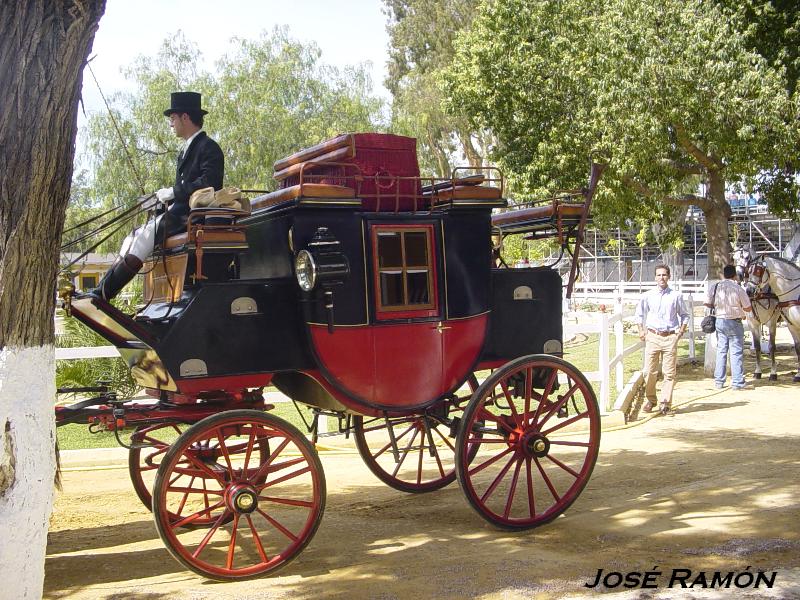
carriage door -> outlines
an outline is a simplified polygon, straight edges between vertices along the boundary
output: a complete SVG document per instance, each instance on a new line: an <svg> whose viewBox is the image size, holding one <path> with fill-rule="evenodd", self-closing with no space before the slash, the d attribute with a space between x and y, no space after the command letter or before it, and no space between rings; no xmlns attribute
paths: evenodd
<svg viewBox="0 0 800 600"><path fill-rule="evenodd" d="M446 391L443 373L443 340L436 263L436 241L433 224L372 225L371 232L374 273L374 287L376 379L377 393L381 404L412 405L430 401ZM402 389L404 398L396 398L398 389Z"/></svg>

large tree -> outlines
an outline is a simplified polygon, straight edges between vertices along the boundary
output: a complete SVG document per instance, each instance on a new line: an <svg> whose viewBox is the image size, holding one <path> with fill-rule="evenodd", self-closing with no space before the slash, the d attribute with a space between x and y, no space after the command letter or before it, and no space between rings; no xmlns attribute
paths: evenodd
<svg viewBox="0 0 800 600"><path fill-rule="evenodd" d="M718 274L729 260L728 221L731 211L725 199L726 184L756 177L763 169L775 164L796 143L798 132L789 117L796 108L787 91L785 72L748 47L739 25L715 4L694 0L663 0L658 3L623 0L499 0L483 4L468 33L462 37L446 84L450 109L470 117L475 127L490 127L499 140L494 153L511 172L518 186L533 192L552 187L574 187L584 181L589 157L609 162L597 206L609 218L634 217L663 203L685 209L693 204L704 210L707 226L710 274ZM682 193L689 177L700 177L705 184L703 194Z"/></svg>
<svg viewBox="0 0 800 600"><path fill-rule="evenodd" d="M485 131L472 129L469 122L457 115L446 115L442 108L442 93L437 81L444 69L451 65L455 52L453 42L457 33L469 25L478 5L478 0L384 0L388 20L387 29L390 37L387 86L393 96L392 113L392 129L417 138L421 168L424 172L442 177L449 176L454 163L462 164L461 153L470 165L476 166L485 163L487 135Z"/></svg>
<svg viewBox="0 0 800 600"><path fill-rule="evenodd" d="M47 530L52 504L55 467L54 442L54 332L55 284L62 227L70 190L82 70L105 6L105 0L20 0L3 3L0 12L0 211L0 533L0 576L4 598L41 598Z"/></svg>

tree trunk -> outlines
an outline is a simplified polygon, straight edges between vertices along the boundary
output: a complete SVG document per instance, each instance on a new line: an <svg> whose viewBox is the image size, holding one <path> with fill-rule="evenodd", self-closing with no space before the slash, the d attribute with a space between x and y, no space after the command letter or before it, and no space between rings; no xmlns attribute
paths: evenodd
<svg viewBox="0 0 800 600"><path fill-rule="evenodd" d="M0 536L0 578L4 598L41 598L47 527L52 505L55 466L53 401L54 395L54 330L55 284L64 216L69 197L82 73L106 0L20 0L4 3L0 23L0 151Z"/></svg>
<svg viewBox="0 0 800 600"><path fill-rule="evenodd" d="M729 239L728 224L732 211L725 199L725 181L719 172L711 172L708 178L708 196L711 206L706 206L703 210L706 223L706 231L708 251L708 279L722 279L722 268L731 262L731 254L732 250Z"/></svg>

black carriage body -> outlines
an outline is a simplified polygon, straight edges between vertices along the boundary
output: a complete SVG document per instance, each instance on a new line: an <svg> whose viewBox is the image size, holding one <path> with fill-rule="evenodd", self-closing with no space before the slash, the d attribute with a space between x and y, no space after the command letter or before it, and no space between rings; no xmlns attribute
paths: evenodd
<svg viewBox="0 0 800 600"><path fill-rule="evenodd" d="M361 211L358 201L335 203L305 198L255 212L243 222L247 227L247 251L224 256L224 261L238 263L239 278L187 285L178 303L153 304L140 314L137 325L149 334L150 353L128 352L126 358L136 374L153 371L154 354L170 378L141 377L140 383L190 396L266 385L270 381L297 400L331 409L367 412L417 410L434 403L458 389L472 372L532 353L561 354L561 279L552 269L495 269L491 263L491 202L448 206L432 211L389 213ZM424 232L429 238L430 302L424 311L382 311L378 300L382 295L377 239L382 233ZM322 227L334 238L347 261L350 273L338 284L303 292L297 284L293 263L298 252L309 247ZM332 292L332 315L326 307L325 291Z"/></svg>

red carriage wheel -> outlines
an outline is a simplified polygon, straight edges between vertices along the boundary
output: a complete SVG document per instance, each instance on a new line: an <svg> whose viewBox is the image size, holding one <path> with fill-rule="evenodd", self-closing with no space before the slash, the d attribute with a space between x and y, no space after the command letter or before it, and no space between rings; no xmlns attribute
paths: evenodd
<svg viewBox="0 0 800 600"><path fill-rule="evenodd" d="M405 492L422 493L441 489L455 480L455 434L468 399L445 400L437 409L430 410L426 413L395 417L365 418L356 415L353 422L355 443L359 453L367 466L378 478L391 487ZM467 382L473 392L478 388L474 374Z"/></svg>
<svg viewBox="0 0 800 600"><path fill-rule="evenodd" d="M565 511L578 497L588 481L597 458L600 438L600 416L594 392L585 377L566 361L548 355L530 355L511 361L493 373L476 391L466 409L457 441L456 468L460 484L473 508L489 522L506 529L528 529L547 523Z"/></svg>
<svg viewBox="0 0 800 600"><path fill-rule="evenodd" d="M233 410L210 416L187 429L165 454L157 473L153 494L153 512L158 532L171 554L188 569L212 579L235 580L262 575L282 567L298 555L316 533L324 511L326 487L322 467L314 448L296 428L275 416L253 410ZM211 521L207 530L188 526L199 520ZM203 487L197 483L197 471L206 475ZM266 445L270 450L266 456L258 449Z"/></svg>
<svg viewBox="0 0 800 600"><path fill-rule="evenodd" d="M131 438L132 447L128 456L129 473L135 492L144 505L151 511L152 499L151 491L156 473L164 454L186 426L185 424L171 423L159 423L151 425L145 425L137 427Z"/></svg>
<svg viewBox="0 0 800 600"><path fill-rule="evenodd" d="M171 445L189 424L183 423L160 423L151 425L141 426L134 431L131 440L133 446L129 453L129 471L132 482L137 495L148 510L152 510L152 490L156 474L164 455ZM194 474L194 478L189 480L190 488L196 483L201 487L205 485L208 475L198 469ZM268 441L259 442L259 451L262 461L266 459L269 453ZM196 527L208 526L213 521L202 517L192 521L191 526ZM218 442L209 446L205 452L221 452ZM207 495L205 504L210 506L211 498ZM176 521L182 518L178 515L172 515ZM229 448L229 452L235 452L236 448ZM190 473L187 467L186 474Z"/></svg>

